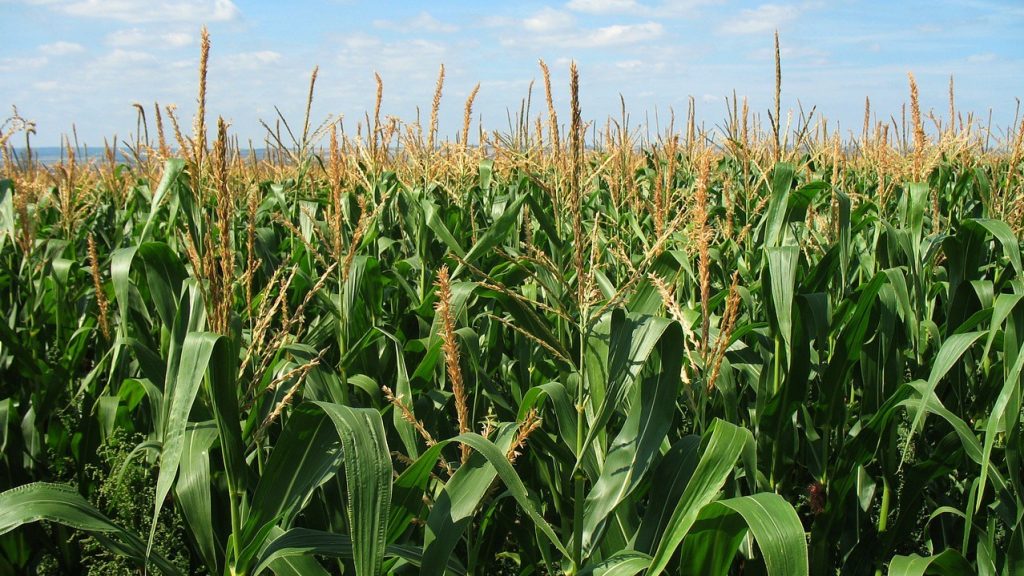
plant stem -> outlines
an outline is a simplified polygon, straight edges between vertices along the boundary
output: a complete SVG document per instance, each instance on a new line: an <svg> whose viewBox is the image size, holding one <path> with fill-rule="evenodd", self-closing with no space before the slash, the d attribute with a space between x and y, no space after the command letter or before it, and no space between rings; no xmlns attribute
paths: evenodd
<svg viewBox="0 0 1024 576"><path fill-rule="evenodd" d="M581 308L579 364L579 374L576 399L577 417L576 450L577 461L575 466L574 487L574 510L572 560L574 573L579 573L582 564L583 556L582 546L583 542L583 525L585 508L584 486L585 478L581 466L584 455L584 422L586 413L584 400L586 371L585 366L586 344L586 335L588 328L588 322L586 310Z"/></svg>
<svg viewBox="0 0 1024 576"><path fill-rule="evenodd" d="M773 397L778 394L781 384L781 362L780 358L781 354L781 339L776 334L774 345L773 387L772 394ZM774 492L777 488L776 473L777 452L778 442L772 442L770 469L769 472L769 486Z"/></svg>
<svg viewBox="0 0 1024 576"><path fill-rule="evenodd" d="M241 552L241 529L240 506L239 496L230 475L228 475L230 508L231 534L231 546L233 550L234 559L230 565L230 571L232 575L243 575L248 572L244 567L240 567L234 563Z"/></svg>
<svg viewBox="0 0 1024 576"><path fill-rule="evenodd" d="M877 527L879 535L884 534L887 529L887 522L891 498L891 486L887 476L883 475L883 488L882 499ZM882 576L882 567L878 566L875 572L876 576Z"/></svg>
<svg viewBox="0 0 1024 576"><path fill-rule="evenodd" d="M584 517L584 505L585 501L584 492L584 475L581 469L576 471L574 479L574 511L573 534L573 545L571 549L573 555L572 560L574 574L578 574L581 570L582 562L583 527Z"/></svg>

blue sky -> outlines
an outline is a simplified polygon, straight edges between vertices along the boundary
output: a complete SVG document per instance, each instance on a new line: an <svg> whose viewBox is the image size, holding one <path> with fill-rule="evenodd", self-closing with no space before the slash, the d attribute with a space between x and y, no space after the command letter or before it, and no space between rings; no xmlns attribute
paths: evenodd
<svg viewBox="0 0 1024 576"><path fill-rule="evenodd" d="M264 140L259 118L273 122L275 104L294 125L301 123L310 70L320 65L313 121L341 114L349 131L374 103L374 70L385 79L384 113L412 121L419 105L427 118L439 64L446 64L447 74L440 123L443 135L453 138L461 125L463 101L477 81L482 83L475 110L487 130L508 129L507 110L516 111L534 79L533 112L542 112L543 94L537 60L543 57L551 67L557 104L566 118L568 63L575 58L580 68L583 115L602 124L608 115L619 115L619 94L623 95L635 125L658 114L663 126L671 109L685 119L688 97L694 96L699 118L710 128L724 119L726 94L748 96L752 111L766 112L773 98L772 32L779 29L782 49L784 110L816 105L820 114L859 134L867 95L879 120L898 115L907 95L907 71L916 73L924 109L946 116L949 75L955 76L957 108L987 117L991 107L995 124L1004 128L1012 122L1019 97L1024 97L1024 3L1020 1L938 0L929 2L873 1L579 0L504 2L372 2L339 0L279 2L216 0L0 0L0 119L7 117L12 104L37 125L36 145L53 145L76 124L79 138L95 146L116 133L122 139L136 128L133 102L175 104L186 127L194 112L200 26L207 24L212 37L207 111L224 116L241 139Z"/></svg>

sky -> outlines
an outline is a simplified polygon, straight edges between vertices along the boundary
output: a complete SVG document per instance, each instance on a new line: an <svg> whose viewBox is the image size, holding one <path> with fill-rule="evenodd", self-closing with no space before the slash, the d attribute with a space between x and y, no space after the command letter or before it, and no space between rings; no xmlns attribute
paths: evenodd
<svg viewBox="0 0 1024 576"><path fill-rule="evenodd" d="M902 104L908 100L907 72L916 74L924 110L947 116L949 77L954 77L957 108L987 120L991 108L994 127L1010 127L1024 90L1024 4L1021 0L856 1L584 0L493 2L171 0L0 0L0 122L17 106L20 115L36 122L35 146L57 146L74 125L80 141L97 146L116 135L122 140L137 130L135 102L143 104L151 118L153 103L175 104L186 128L195 112L200 30L206 24L212 39L208 81L207 114L226 118L233 133L260 146L266 134L259 120L273 124L277 107L293 127L302 125L310 72L320 66L311 123L340 116L348 132L374 105L376 71L384 78L383 114L414 121L418 106L426 125L439 65L446 65L446 78L440 114L440 137L454 139L461 127L465 99L478 81L481 85L473 115L488 130L506 131L533 83L532 116L544 111L543 86L537 62L542 58L550 65L560 119L568 119L568 66L574 59L579 66L583 117L602 126L609 115L618 118L623 97L633 125L665 126L673 109L680 127L692 95L699 120L709 129L724 123L727 96L735 92L766 118L774 97L773 32L780 32L783 110L815 109L845 134L861 132L866 96L877 119L899 118Z"/></svg>

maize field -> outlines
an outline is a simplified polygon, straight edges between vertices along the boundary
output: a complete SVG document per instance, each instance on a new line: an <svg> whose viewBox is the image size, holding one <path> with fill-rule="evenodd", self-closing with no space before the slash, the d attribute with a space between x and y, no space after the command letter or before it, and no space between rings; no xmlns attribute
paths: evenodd
<svg viewBox="0 0 1024 576"><path fill-rule="evenodd" d="M866 111L862 134L846 137L808 115L782 120L778 102L764 121L736 97L715 131L696 124L693 115L657 130L622 117L589 121L580 108L576 67L568 87L552 86L541 62L544 101L539 112L524 101L505 132L475 130L469 96L462 133L450 140L437 133L440 76L429 125L383 116L386 93L378 76L377 108L355 124L274 121L260 153L239 142L204 110L208 40L204 35L198 113L189 131L168 107L137 108L147 129L89 161L70 140L61 161L43 165L13 147L30 123L14 117L0 130L4 156L0 192L0 574L451 575L866 574L1024 574L1022 387L1024 363L1024 122L998 133L950 108L948 118L923 118L913 76L907 120L878 122ZM551 92L567 89L572 106L558 118Z"/></svg>

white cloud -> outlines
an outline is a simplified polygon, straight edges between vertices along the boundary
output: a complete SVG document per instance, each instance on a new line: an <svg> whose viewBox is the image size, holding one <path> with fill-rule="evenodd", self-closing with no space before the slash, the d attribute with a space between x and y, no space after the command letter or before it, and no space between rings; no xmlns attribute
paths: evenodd
<svg viewBox="0 0 1024 576"><path fill-rule="evenodd" d="M613 63L613 69L605 69L592 72L598 77L602 77L621 91L627 91L640 87L632 84L637 77L650 78L652 74L663 74L668 68L665 62L653 61L645 57L617 61Z"/></svg>
<svg viewBox="0 0 1024 576"><path fill-rule="evenodd" d="M43 67L48 63L47 57L39 57L16 57L0 58L0 73L22 72Z"/></svg>
<svg viewBox="0 0 1024 576"><path fill-rule="evenodd" d="M477 24L484 28L505 28L518 25L519 21L512 17L497 15L491 15L480 18Z"/></svg>
<svg viewBox="0 0 1024 576"><path fill-rule="evenodd" d="M566 30L572 27L575 23L575 18L567 12L546 7L538 12L522 21L522 25L527 31L541 34L558 32Z"/></svg>
<svg viewBox="0 0 1024 576"><path fill-rule="evenodd" d="M337 62L344 67L362 69L369 63L383 74L393 74L397 73L421 77L435 77L438 64L444 61L448 52L446 46L440 43L421 39L386 41L374 36L363 34L357 34L346 37L343 41Z"/></svg>
<svg viewBox="0 0 1024 576"><path fill-rule="evenodd" d="M648 17L659 17L672 18L692 15L699 7L720 2L722 0L663 0L658 3L649 5L640 3L635 0L571 0L565 5L568 9L576 12L592 14L630 14Z"/></svg>
<svg viewBox="0 0 1024 576"><path fill-rule="evenodd" d="M743 35L771 32L780 28L785 24L797 18L801 12L800 8L794 5L770 4L762 4L756 8L742 10L738 16L725 22L719 29L721 33Z"/></svg>
<svg viewBox="0 0 1024 576"><path fill-rule="evenodd" d="M279 63L282 59L282 55L277 52L268 50L258 51L244 52L228 55L223 58L220 63L230 70L254 70L264 66Z"/></svg>
<svg viewBox="0 0 1024 576"><path fill-rule="evenodd" d="M122 21L132 23L140 23L153 22L158 23L179 22L202 23L236 20L241 14L233 0L70 0L53 0L44 2L36 2L59 12L72 16Z"/></svg>
<svg viewBox="0 0 1024 576"><path fill-rule="evenodd" d="M58 41L56 42L39 46L38 51L47 56L63 56L84 51L84 47L79 44L65 41Z"/></svg>
<svg viewBox="0 0 1024 576"><path fill-rule="evenodd" d="M275 63L281 61L281 56L279 53L272 51L258 51L256 52L245 54L251 57L255 60L261 63Z"/></svg>
<svg viewBox="0 0 1024 576"><path fill-rule="evenodd" d="M982 53L978 54L973 54L967 57L966 60L968 63L975 64L981 64L990 63L996 60L997 58L996 54L992 53Z"/></svg>
<svg viewBox="0 0 1024 576"><path fill-rule="evenodd" d="M174 47L182 47L190 45L193 41L193 37L191 34L183 32L172 32L161 35L161 39L169 46Z"/></svg>
<svg viewBox="0 0 1024 576"><path fill-rule="evenodd" d="M460 28L453 24L443 22L437 19L427 12L423 11L417 15L409 19L397 21L391 20L374 20L373 24L376 28L393 30L402 32L415 33L432 33L445 34L457 32Z"/></svg>
<svg viewBox="0 0 1024 576"><path fill-rule="evenodd" d="M639 6L635 0L571 0L565 5L568 9L579 12L598 14L619 13L638 10Z"/></svg>
<svg viewBox="0 0 1024 576"><path fill-rule="evenodd" d="M507 46L553 46L565 48L599 48L634 44L656 39L664 34L664 25L653 21L636 24L617 24L596 28L581 28L575 25L575 20L571 14L550 9L546 9L520 22L523 34L502 37L502 43Z"/></svg>
<svg viewBox="0 0 1024 576"><path fill-rule="evenodd" d="M636 43L660 37L664 31L663 26L655 21L646 23L629 25L614 25L596 29L585 34L578 44L587 47L601 47Z"/></svg>
<svg viewBox="0 0 1024 576"><path fill-rule="evenodd" d="M41 92L53 92L57 90L61 87L61 83L57 81L53 80L49 80L45 81L41 81L33 83L32 86L35 89Z"/></svg>
<svg viewBox="0 0 1024 576"><path fill-rule="evenodd" d="M110 46L117 47L130 47L143 45L149 41L147 34L140 28L133 28L115 31L107 35L105 39L105 43Z"/></svg>
<svg viewBox="0 0 1024 576"><path fill-rule="evenodd" d="M526 18L516 21L506 22L505 28L511 31L501 36L501 43L506 46L551 46L565 48L596 48L634 44L660 37L664 32L663 25L654 21L632 24L614 24L602 27L590 28L579 26L574 15L569 12L546 7ZM606 0L578 0L582 2L606 2ZM622 0L609 0L615 2Z"/></svg>
<svg viewBox="0 0 1024 576"><path fill-rule="evenodd" d="M664 0L656 9L656 14L666 17L690 16L694 14L698 8L708 5L722 3L724 0Z"/></svg>
<svg viewBox="0 0 1024 576"><path fill-rule="evenodd" d="M114 67L133 65L152 62L156 61L156 57L147 52L134 50L128 50L120 48L115 48L114 50L100 58L98 62L102 65Z"/></svg>
<svg viewBox="0 0 1024 576"><path fill-rule="evenodd" d="M525 94L529 88L531 83L529 79L525 78L520 79L484 80L480 82L481 88L481 92L487 94Z"/></svg>
<svg viewBox="0 0 1024 576"><path fill-rule="evenodd" d="M784 67L789 63L794 63L815 66L824 66L829 64L830 53L814 47L800 47L782 46L780 49L780 56ZM774 61L774 48L763 48L752 52L750 56L753 60L764 61Z"/></svg>
<svg viewBox="0 0 1024 576"><path fill-rule="evenodd" d="M141 28L132 28L115 31L107 35L105 39L106 44L113 47L129 48L136 47L158 48L162 47L179 48L192 44L193 38L191 34L183 32L152 33Z"/></svg>

